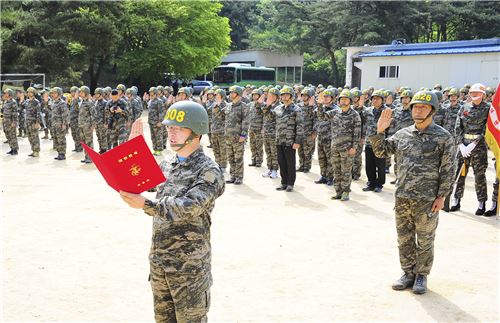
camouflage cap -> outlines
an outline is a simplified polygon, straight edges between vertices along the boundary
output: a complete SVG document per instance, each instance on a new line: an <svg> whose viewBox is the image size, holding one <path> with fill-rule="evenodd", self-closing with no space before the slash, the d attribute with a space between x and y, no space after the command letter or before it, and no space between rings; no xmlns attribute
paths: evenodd
<svg viewBox="0 0 500 323"><path fill-rule="evenodd" d="M151 95L151 93L155 95L158 95L159 92L157 87L150 87L149 91L148 91Z"/></svg>
<svg viewBox="0 0 500 323"><path fill-rule="evenodd" d="M435 92L431 91L418 91L413 97L410 103L410 107L411 107L415 104L427 104L432 106L436 112L439 108L439 102Z"/></svg>
<svg viewBox="0 0 500 323"><path fill-rule="evenodd" d="M464 87L460 89L459 92L461 93L468 94L469 90L468 88Z"/></svg>
<svg viewBox="0 0 500 323"><path fill-rule="evenodd" d="M209 130L209 120L207 112L203 106L198 103L191 101L181 101L173 104L167 111L163 122L162 123L167 126L177 126L190 129L197 135L207 134Z"/></svg>
<svg viewBox="0 0 500 323"><path fill-rule="evenodd" d="M442 92L437 90L435 90L431 91L435 93L437 98L439 102L442 101L443 95L443 93Z"/></svg>
<svg viewBox="0 0 500 323"><path fill-rule="evenodd" d="M378 90L376 90L372 93L371 98L376 97L374 96L381 97L383 99L385 99L386 96L384 91Z"/></svg>
<svg viewBox="0 0 500 323"><path fill-rule="evenodd" d="M223 89L220 88L215 90L215 94L217 95L217 94L224 98L226 97L226 91Z"/></svg>
<svg viewBox="0 0 500 323"><path fill-rule="evenodd" d="M215 91L211 89L210 88L207 92L207 95L210 94L214 95L215 93Z"/></svg>
<svg viewBox="0 0 500 323"><path fill-rule="evenodd" d="M280 94L280 90L276 87L272 87L274 88L271 88L268 90L268 94L273 94L277 96L281 95Z"/></svg>
<svg viewBox="0 0 500 323"><path fill-rule="evenodd" d="M260 89L255 89L251 92L252 96L254 94L258 94L259 96L263 94L263 91Z"/></svg>
<svg viewBox="0 0 500 323"><path fill-rule="evenodd" d="M103 89L99 87L97 87L94 91L94 95L101 94L99 95L104 95L104 89Z"/></svg>
<svg viewBox="0 0 500 323"><path fill-rule="evenodd" d="M126 91L126 86L123 84L117 84L119 85L115 88L118 90L120 90L124 92Z"/></svg>
<svg viewBox="0 0 500 323"><path fill-rule="evenodd" d="M73 93L79 91L79 88L77 86L73 86L70 88L70 92Z"/></svg>
<svg viewBox="0 0 500 323"><path fill-rule="evenodd" d="M36 94L37 92L37 90L33 87L29 87L27 90L28 93L31 93Z"/></svg>
<svg viewBox="0 0 500 323"><path fill-rule="evenodd" d="M286 94L290 94L292 97L294 93L293 88L289 87L290 86L287 86L283 87L280 91L280 95Z"/></svg>
<svg viewBox="0 0 500 323"><path fill-rule="evenodd" d="M10 97L14 97L14 93L15 93L12 89L8 88L4 89L3 92L4 94L8 94Z"/></svg>
<svg viewBox="0 0 500 323"><path fill-rule="evenodd" d="M159 91L157 92L163 92L164 91L164 87L160 85L159 85L157 87L156 85L156 89Z"/></svg>
<svg viewBox="0 0 500 323"><path fill-rule="evenodd" d="M53 87L52 89L51 87L50 93L57 93L60 97L63 93L63 92L61 88L59 87Z"/></svg>
<svg viewBox="0 0 500 323"><path fill-rule="evenodd" d="M412 98L414 94L411 90L407 89L405 89L401 94L402 99L404 97L408 97Z"/></svg>
<svg viewBox="0 0 500 323"><path fill-rule="evenodd" d="M189 92L190 92L188 88L187 87L183 87L178 90L178 94L184 93L185 94L188 96L189 96Z"/></svg>
<svg viewBox="0 0 500 323"><path fill-rule="evenodd" d="M134 90L132 88L128 88L125 93L127 95L134 95Z"/></svg>
<svg viewBox="0 0 500 323"><path fill-rule="evenodd" d="M305 88L301 91L302 96L303 95L307 95L309 97L313 97L314 95L314 89L310 88L311 87L307 87Z"/></svg>
<svg viewBox="0 0 500 323"><path fill-rule="evenodd" d="M79 91L84 93L85 95L89 95L90 93L90 88L86 86L81 86L79 90Z"/></svg>
<svg viewBox="0 0 500 323"><path fill-rule="evenodd" d="M442 89L442 85L440 84L435 84L434 87L434 89L438 89L436 88Z"/></svg>
<svg viewBox="0 0 500 323"><path fill-rule="evenodd" d="M342 90L338 97L339 99L342 98L348 98L352 100L352 98L351 93L349 89L346 89Z"/></svg>
<svg viewBox="0 0 500 323"><path fill-rule="evenodd" d="M351 92L351 96L354 98L355 97L359 97L363 94L362 91L358 90L360 89L353 88L350 92Z"/></svg>
<svg viewBox="0 0 500 323"><path fill-rule="evenodd" d="M454 95L459 96L459 92L457 88L451 88L449 91L448 96L450 96Z"/></svg>

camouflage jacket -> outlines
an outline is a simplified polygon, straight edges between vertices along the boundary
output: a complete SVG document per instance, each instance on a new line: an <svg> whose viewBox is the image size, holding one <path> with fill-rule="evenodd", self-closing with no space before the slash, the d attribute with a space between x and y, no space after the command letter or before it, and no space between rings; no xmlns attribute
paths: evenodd
<svg viewBox="0 0 500 323"><path fill-rule="evenodd" d="M484 142L484 135L486 130L486 126L487 120L489 113L490 104L483 101L478 105L476 106L471 103L467 103L459 110L456 121L455 130L456 137L457 143L461 143L468 144L473 141L479 141ZM472 140L464 139L464 134L474 135L478 135L480 136L479 140L478 139Z"/></svg>
<svg viewBox="0 0 500 323"><path fill-rule="evenodd" d="M226 116L224 112L223 112L227 105L226 101L222 101L219 107L216 102L215 104L212 108L212 116L210 128L210 133L215 134L223 135L224 133L225 120Z"/></svg>
<svg viewBox="0 0 500 323"><path fill-rule="evenodd" d="M254 131L255 132L261 132L263 128L263 115L262 106L260 103L256 102L251 102L249 106L249 110L248 114L250 130Z"/></svg>
<svg viewBox="0 0 500 323"><path fill-rule="evenodd" d="M281 104L271 111L276 116L276 145L291 146L294 144L302 144L304 139L304 133L302 113L299 107L292 103L286 108L285 105Z"/></svg>
<svg viewBox="0 0 500 323"><path fill-rule="evenodd" d="M141 101L140 101L137 96L136 98L132 98L128 103L129 103L130 111L130 121L133 122L140 118L143 110Z"/></svg>
<svg viewBox="0 0 500 323"><path fill-rule="evenodd" d="M318 117L323 120L329 120L331 123L331 148L337 150L347 150L351 148L356 148L361 138L361 119L358 113L354 109L350 108L344 112L341 108L337 108L324 112L320 108L318 111Z"/></svg>
<svg viewBox="0 0 500 323"><path fill-rule="evenodd" d="M96 126L105 125L110 115L110 111L106 108L107 103L104 99L100 99L95 101L94 105L95 117L95 122Z"/></svg>
<svg viewBox="0 0 500 323"><path fill-rule="evenodd" d="M129 119L130 111L127 103L124 99L120 98L115 102L110 99L107 103L106 109L110 112L109 115L107 124L110 129L114 128L118 125L123 125L127 123ZM111 112L111 109L114 109L118 107L121 108L122 112Z"/></svg>
<svg viewBox="0 0 500 323"><path fill-rule="evenodd" d="M51 109L52 113L51 118L53 128L54 127L60 128L64 126L67 127L69 123L69 110L67 106L66 102L59 98L58 100L52 101L52 107Z"/></svg>
<svg viewBox="0 0 500 323"><path fill-rule="evenodd" d="M316 130L317 116L315 112L317 108L316 106L312 106L304 105L302 101L299 106L302 114L303 126L304 132L304 136L311 136Z"/></svg>
<svg viewBox="0 0 500 323"><path fill-rule="evenodd" d="M75 100L74 98L71 102L70 105L70 109L69 113L70 121L71 124L76 124L78 123L79 113L79 107L81 103L81 98L79 97Z"/></svg>
<svg viewBox="0 0 500 323"><path fill-rule="evenodd" d="M446 110L444 105L442 104L441 103L437 112L433 117L433 119L434 123L440 126L444 126L444 122L446 117L446 114L447 110Z"/></svg>
<svg viewBox="0 0 500 323"><path fill-rule="evenodd" d="M222 111L225 115L225 121L224 132L225 136L238 137L243 136L247 136L248 129L247 104L241 101L234 103L228 103Z"/></svg>
<svg viewBox="0 0 500 323"><path fill-rule="evenodd" d="M79 112L78 123L79 127L84 128L90 128L95 127L96 122L95 107L94 102L88 99L83 99L79 108Z"/></svg>
<svg viewBox="0 0 500 323"><path fill-rule="evenodd" d="M450 104L446 105L445 110L446 108L445 118L443 123L443 127L450 132L451 135L455 137L455 129L457 117L460 110L463 106L458 102L457 103L454 107Z"/></svg>
<svg viewBox="0 0 500 323"><path fill-rule="evenodd" d="M16 100L10 99L11 100L4 101L3 104L3 117L4 115L3 122L6 123L14 123L18 124L19 122L18 105Z"/></svg>
<svg viewBox="0 0 500 323"><path fill-rule="evenodd" d="M454 181L455 167L455 150L452 136L443 128L433 123L421 133L414 125L401 129L392 136L386 139L384 134L376 134L369 137L375 156L382 158L395 154L398 161L397 168L397 182L395 196L414 200L433 201L436 197L446 197L451 190Z"/></svg>
<svg viewBox="0 0 500 323"><path fill-rule="evenodd" d="M151 99L148 103L148 123L151 125L156 126L156 124L163 121L163 111L162 107L163 103L162 102L159 98Z"/></svg>
<svg viewBox="0 0 500 323"><path fill-rule="evenodd" d="M365 139L366 137L367 128L366 119L366 108L363 106L356 106L352 105L352 108L359 114L361 121L361 139Z"/></svg>
<svg viewBox="0 0 500 323"><path fill-rule="evenodd" d="M265 104L262 108L263 116L263 132L265 137L271 138L275 138L276 134L276 118L272 111L277 107L279 103L277 102L269 106Z"/></svg>
<svg viewBox="0 0 500 323"><path fill-rule="evenodd" d="M322 117L323 113L328 113L329 111L338 110L339 108L335 104L328 106L321 104L316 109L317 118L316 131L318 135L318 144L327 145L327 146L331 145L332 126L330 120L326 118Z"/></svg>
<svg viewBox="0 0 500 323"><path fill-rule="evenodd" d="M213 107L216 103L215 99L211 99L213 100L208 100L204 103L202 104L205 109L206 110L209 117L209 121L211 121L212 117L212 112Z"/></svg>
<svg viewBox="0 0 500 323"><path fill-rule="evenodd" d="M403 128L405 128L412 125L414 122L412 118L412 114L410 108L404 110L403 105L399 106L393 110L393 115L391 125L387 130L387 135L389 136L393 135L398 131Z"/></svg>
<svg viewBox="0 0 500 323"><path fill-rule="evenodd" d="M380 108L376 108L372 106L366 109L367 135L367 137L377 134L377 123L383 110L385 110L385 106L383 104ZM370 142L368 139L366 142L366 146L370 148Z"/></svg>
<svg viewBox="0 0 500 323"><path fill-rule="evenodd" d="M153 217L152 242L149 258L150 262L162 267L167 274L193 275L204 278L208 288L211 283L211 248L210 237L211 215L216 199L224 193L225 186L223 174L217 164L199 148L181 163L175 155L168 161L164 161L159 165L167 180L158 186L155 200L147 200L143 209L145 213Z"/></svg>
<svg viewBox="0 0 500 323"><path fill-rule="evenodd" d="M26 121L28 122L42 124L41 113L41 106L40 101L35 98L31 99L33 100L27 99L25 104L26 108Z"/></svg>

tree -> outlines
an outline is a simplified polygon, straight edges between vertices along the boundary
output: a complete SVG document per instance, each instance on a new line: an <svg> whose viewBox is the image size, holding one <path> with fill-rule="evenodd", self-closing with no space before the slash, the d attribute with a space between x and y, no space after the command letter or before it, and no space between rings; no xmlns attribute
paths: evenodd
<svg viewBox="0 0 500 323"><path fill-rule="evenodd" d="M220 63L222 57L227 51L230 44L228 19L218 15L222 5L220 3L206 0L193 2L153 0L151 1L126 1L124 9L125 13L120 23L123 40L123 50L116 60L120 77L132 79L137 78L147 82L157 82L165 78L165 72L188 78L207 73Z"/></svg>

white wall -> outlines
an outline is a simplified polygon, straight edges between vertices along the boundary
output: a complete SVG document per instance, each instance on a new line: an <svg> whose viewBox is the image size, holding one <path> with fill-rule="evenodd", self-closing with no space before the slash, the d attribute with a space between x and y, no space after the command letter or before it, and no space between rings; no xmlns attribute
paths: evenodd
<svg viewBox="0 0 500 323"><path fill-rule="evenodd" d="M251 61L255 62L255 66L277 67L294 66L303 66L303 55L295 54L290 55L277 53L269 51L260 50L256 51L252 50L246 51L239 51L231 52L222 58L223 63L236 62L244 62Z"/></svg>
<svg viewBox="0 0 500 323"><path fill-rule="evenodd" d="M496 88L499 82L500 68L500 53L480 53L476 54L431 55L426 55L395 57L364 57L362 67L362 76L361 87L365 88L369 87L393 89L402 86L409 86L413 89L418 89L421 87L428 87L432 88L436 83L440 83L443 87L452 86L461 87L466 83L474 84L472 83L480 82L487 86L491 86ZM379 67L385 65L399 65L399 79L389 79L379 78Z"/></svg>

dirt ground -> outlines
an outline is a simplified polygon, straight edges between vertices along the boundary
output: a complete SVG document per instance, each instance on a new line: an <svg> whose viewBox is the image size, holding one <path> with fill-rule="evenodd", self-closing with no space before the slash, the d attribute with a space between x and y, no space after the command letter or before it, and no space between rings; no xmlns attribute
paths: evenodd
<svg viewBox="0 0 500 323"><path fill-rule="evenodd" d="M499 220L474 216L477 205L472 174L468 177L462 211L452 214L441 212L435 247L435 263L428 282L429 293L418 297L409 291L395 292L390 286L400 275L393 210L394 186L388 183L381 194L360 191L367 178L352 183L351 202L330 201L334 189L312 183L318 176L319 169L315 158L312 173L299 173L293 194L274 191L279 181L260 177L265 168L245 167L244 186L227 185L225 194L217 200L212 216L213 273L212 304L209 314L209 322L344 321L409 321L478 322L499 321ZM20 154L15 157L6 155L8 144L1 144L2 278L2 321L153 322L152 296L148 280L148 256L151 234L151 218L138 210L130 209L104 181L94 165L81 165L82 153L70 153L74 143L69 135L67 161L55 161L51 140L42 140L41 158L26 157L30 152L27 138L20 139ZM492 160L487 175L490 196L494 177ZM251 155L247 146L245 157L247 165ZM159 160L172 154L165 153ZM204 150L212 156L211 149ZM390 173L388 182L394 178Z"/></svg>

